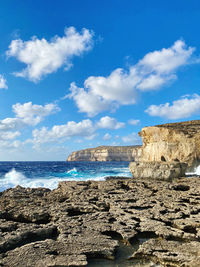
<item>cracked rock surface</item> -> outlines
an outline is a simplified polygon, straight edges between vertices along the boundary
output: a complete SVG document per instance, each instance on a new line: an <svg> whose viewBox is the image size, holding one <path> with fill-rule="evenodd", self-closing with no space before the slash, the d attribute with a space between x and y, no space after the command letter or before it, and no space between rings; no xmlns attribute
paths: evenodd
<svg viewBox="0 0 200 267"><path fill-rule="evenodd" d="M136 262L146 260L153 262L147 266L154 266L153 263L157 266L185 266L196 267L200 265L200 178L180 178L170 183L166 181L152 180L112 179L104 181L70 182L61 182L56 190L52 190L41 188L34 189L18 187L0 193L0 266L12 267L13 266L28 267L36 266L40 267L61 266L87 266L92 259L106 259L114 263L121 243L128 249L133 245L135 251L131 253L129 260L125 258L122 266L136 266Z"/></svg>

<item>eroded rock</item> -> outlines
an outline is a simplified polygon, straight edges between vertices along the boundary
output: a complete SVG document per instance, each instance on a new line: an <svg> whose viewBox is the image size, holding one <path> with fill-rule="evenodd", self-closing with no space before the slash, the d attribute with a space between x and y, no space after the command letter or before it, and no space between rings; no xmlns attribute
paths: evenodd
<svg viewBox="0 0 200 267"><path fill-rule="evenodd" d="M142 138L143 143L141 159L144 161L162 161L171 162L175 161L187 163L190 167L194 164L198 164L200 161L200 120L195 120L191 121L187 121L178 123L171 123L149 127L144 127L139 134Z"/></svg>
<svg viewBox="0 0 200 267"><path fill-rule="evenodd" d="M27 189L20 187L4 191L0 197L0 266L12 267L17 266L23 267L32 266L87 266L89 260L98 258L111 260L115 262L116 254L122 242L128 249L132 245L136 251L129 262L125 255L124 261L133 264L137 261L145 259L159 262L160 266L199 266L200 241L200 180L196 178L183 178L170 182L145 179L116 179L99 182L95 181L81 182L61 182L56 190L36 189Z"/></svg>
<svg viewBox="0 0 200 267"><path fill-rule="evenodd" d="M186 163L172 162L160 162L162 161L156 162L155 161L151 162L137 161L135 162L131 162L129 166L131 172L135 178L143 178L156 179L167 180L180 177L184 177L187 166L187 164Z"/></svg>

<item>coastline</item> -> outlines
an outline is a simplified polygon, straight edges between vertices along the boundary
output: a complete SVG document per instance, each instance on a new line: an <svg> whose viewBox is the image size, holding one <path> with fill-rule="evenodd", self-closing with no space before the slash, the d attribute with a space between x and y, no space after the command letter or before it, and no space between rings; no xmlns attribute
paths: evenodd
<svg viewBox="0 0 200 267"><path fill-rule="evenodd" d="M19 186L15 188L6 190L0 194L0 226L2 234L0 245L0 263L4 266L77 266L100 266L97 259L107 260L106 266L113 266L118 259L125 266L135 266L144 264L139 266L153 266L150 261L161 266L192 266L197 267L200 263L199 253L200 249L200 218L199 214L200 206L200 181L197 177L176 179L171 182L158 180L124 179L110 179L103 181L60 182L58 188L52 191L44 188L23 188ZM129 259L119 257L120 244L124 245L127 250L134 248L131 255L126 255Z"/></svg>

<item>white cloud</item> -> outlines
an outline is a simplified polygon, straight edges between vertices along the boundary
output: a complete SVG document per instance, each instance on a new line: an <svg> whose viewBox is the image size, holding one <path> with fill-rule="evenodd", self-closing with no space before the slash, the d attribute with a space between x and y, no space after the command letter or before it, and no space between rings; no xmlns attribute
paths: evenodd
<svg viewBox="0 0 200 267"><path fill-rule="evenodd" d="M7 89L8 88L6 79L2 76L4 75L0 75L0 89Z"/></svg>
<svg viewBox="0 0 200 267"><path fill-rule="evenodd" d="M49 129L47 127L43 127L40 129L34 129L32 133L33 137L32 141L36 146L44 143L53 142L62 142L68 140L73 137L81 137L90 140L94 139L97 135L97 130L100 129L109 129L116 130L122 127L124 127L124 123L118 122L113 118L106 116L107 117L102 117L100 120L95 123L94 123L89 119L83 120L79 122L70 121L65 124L61 125L56 125Z"/></svg>
<svg viewBox="0 0 200 267"><path fill-rule="evenodd" d="M45 127L39 130L37 129L33 130L33 142L36 144L40 144L49 142L53 142L64 139L68 139L72 137L90 137L94 135L95 131L94 127L91 120L87 119L77 123L73 121L69 121L69 122L63 125L57 125L53 126L51 130L49 130Z"/></svg>
<svg viewBox="0 0 200 267"><path fill-rule="evenodd" d="M94 116L103 111L108 110L113 111L121 105L135 104L136 100L136 91L132 89L137 85L138 78L133 67L129 72L125 72L125 71L121 69L117 69L112 72L108 77L101 77L103 76L96 77L92 76L87 79L84 83L84 88L77 87L75 83L72 83L70 88L71 94L67 95L74 100L80 112L84 112L88 114L88 116Z"/></svg>
<svg viewBox="0 0 200 267"><path fill-rule="evenodd" d="M4 131L15 130L21 129L24 125L24 123L21 119L17 118L6 118L2 120L0 120L0 131Z"/></svg>
<svg viewBox="0 0 200 267"><path fill-rule="evenodd" d="M53 72L57 71L57 69L64 65L66 70L70 68L72 64L70 59L74 56L80 56L84 52L89 50L92 46L92 38L93 34L87 29L82 29L81 33L77 32L74 27L70 27L65 29L65 35L62 37L56 36L49 41L43 38L41 40L36 37L32 37L32 39L28 41L24 41L20 39L14 40L11 43L7 52L7 57L15 57L21 62L25 63L27 67L21 71L15 73L16 76L28 78L30 80L35 82L40 80L44 76Z"/></svg>
<svg viewBox="0 0 200 267"><path fill-rule="evenodd" d="M22 134L18 131L13 131L15 132L9 131L2 131L4 132L0 132L0 139L3 140L9 140L14 139Z"/></svg>
<svg viewBox="0 0 200 267"><path fill-rule="evenodd" d="M126 124L122 122L118 122L115 118L108 117L110 116L106 116L104 117L103 117L98 121L96 125L98 129L99 128L113 129L115 130L121 128L123 128L125 125Z"/></svg>
<svg viewBox="0 0 200 267"><path fill-rule="evenodd" d="M17 149L21 147L22 147L23 143L17 140L11 142L9 139L9 141L7 140L1 140L0 138L0 151L4 150L5 155L8 150Z"/></svg>
<svg viewBox="0 0 200 267"><path fill-rule="evenodd" d="M31 103L33 102L29 102L22 104L18 103L13 105L12 108L13 112L15 113L15 117L13 118L6 118L2 120L0 120L0 131L4 131L17 130L22 129L24 126L29 125L34 126L41 122L45 117L60 111L60 109L57 105L52 103L44 105L45 106L39 105L35 105Z"/></svg>
<svg viewBox="0 0 200 267"><path fill-rule="evenodd" d="M179 67L185 65L195 49L191 47L187 48L184 41L180 40L178 40L169 48L168 49L164 48L159 51L157 51L151 52L146 55L145 55L143 59L139 61L138 65L142 67L148 74L149 70L150 72L155 71L156 73L163 74L163 73L168 74L170 73Z"/></svg>
<svg viewBox="0 0 200 267"><path fill-rule="evenodd" d="M15 117L13 118L6 118L2 120L0 120L0 140L4 141L14 139L20 136L21 134L19 130L20 130L26 126L31 125L29 126L34 126L41 122L45 117L50 115L60 110L58 106L55 104L47 104L43 106L41 105L33 105L32 102L22 104L18 103L12 106L13 112L15 113ZM17 143L12 143L14 144L7 147L11 148L15 145L15 148ZM1 144L3 145L4 144L8 144L5 142Z"/></svg>
<svg viewBox="0 0 200 267"><path fill-rule="evenodd" d="M159 105L152 105L144 112L146 112L151 116L156 116L174 120L177 119L185 118L189 117L194 114L199 114L200 112L200 96L197 94L193 94L195 95L190 95L184 96L180 99L173 102L171 106L170 103L167 103Z"/></svg>
<svg viewBox="0 0 200 267"><path fill-rule="evenodd" d="M128 120L128 122L129 124L134 126L139 124L140 122L140 120L136 119L132 119Z"/></svg>
<svg viewBox="0 0 200 267"><path fill-rule="evenodd" d="M142 143L141 139L137 133L134 132L126 136L122 137L122 141L125 143L132 145L141 145Z"/></svg>
<svg viewBox="0 0 200 267"><path fill-rule="evenodd" d="M73 98L73 99L78 107L79 111L82 112L86 112L90 117L93 116L94 116L104 110L110 109L109 108L110 102L105 100L101 97L93 94L86 91L82 88L77 87L75 83L72 83L70 87L71 94L68 95L63 98Z"/></svg>
<svg viewBox="0 0 200 267"><path fill-rule="evenodd" d="M158 74L152 74L148 76L147 77L146 79L145 77L137 87L139 89L142 91L155 90L159 88L167 82L167 81L174 80L176 79L176 75L170 74L172 75L162 76Z"/></svg>
<svg viewBox="0 0 200 267"><path fill-rule="evenodd" d="M57 105L57 104L52 103L44 105L45 106L32 104L32 102L28 102L23 104L18 103L12 106L13 110L13 111L16 115L16 117L21 119L25 124L32 125L36 125L41 122L44 118L45 117L60 111L60 109Z"/></svg>
<svg viewBox="0 0 200 267"><path fill-rule="evenodd" d="M130 67L128 71L119 68L111 72L109 76L105 77L101 76L92 76L86 79L84 83L84 88L77 87L75 83L72 83L70 88L71 94L65 96L74 100L80 112L85 112L90 116L94 116L103 111L108 110L114 110L121 105L135 104L137 101L137 95L139 91L148 91L157 89L164 85L168 82L177 78L175 73L179 67L189 64L192 55L195 49L187 46L182 40L177 40L170 48L166 49L164 48L159 51L155 51L147 54L136 64Z"/></svg>
<svg viewBox="0 0 200 267"><path fill-rule="evenodd" d="M102 139L106 141L107 140L109 140L113 137L108 133L106 133L103 137Z"/></svg>

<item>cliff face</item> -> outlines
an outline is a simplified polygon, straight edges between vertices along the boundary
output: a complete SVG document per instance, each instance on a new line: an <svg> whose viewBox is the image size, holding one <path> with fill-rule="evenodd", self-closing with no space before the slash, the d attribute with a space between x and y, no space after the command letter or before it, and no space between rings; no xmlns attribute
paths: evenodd
<svg viewBox="0 0 200 267"><path fill-rule="evenodd" d="M135 162L130 163L129 167L132 173L135 178L143 178L167 180L171 180L175 178L182 177L185 175L185 171L191 171L200 164L200 120L195 120L193 121L189 121L177 123L172 123L143 128L139 134L142 138L143 142L143 146L141 148L139 157L137 157Z"/></svg>
<svg viewBox="0 0 200 267"><path fill-rule="evenodd" d="M67 161L132 161L136 158L140 156L140 146L100 146L96 148L94 148L86 149L74 152L67 158Z"/></svg>
<svg viewBox="0 0 200 267"><path fill-rule="evenodd" d="M185 162L190 166L200 163L200 120L196 120L194 121L189 121L178 123L174 123L159 125L152 127L147 127L143 128L139 134L142 138L143 142L142 152L141 157L142 161L165 161L170 162L174 161Z"/></svg>

